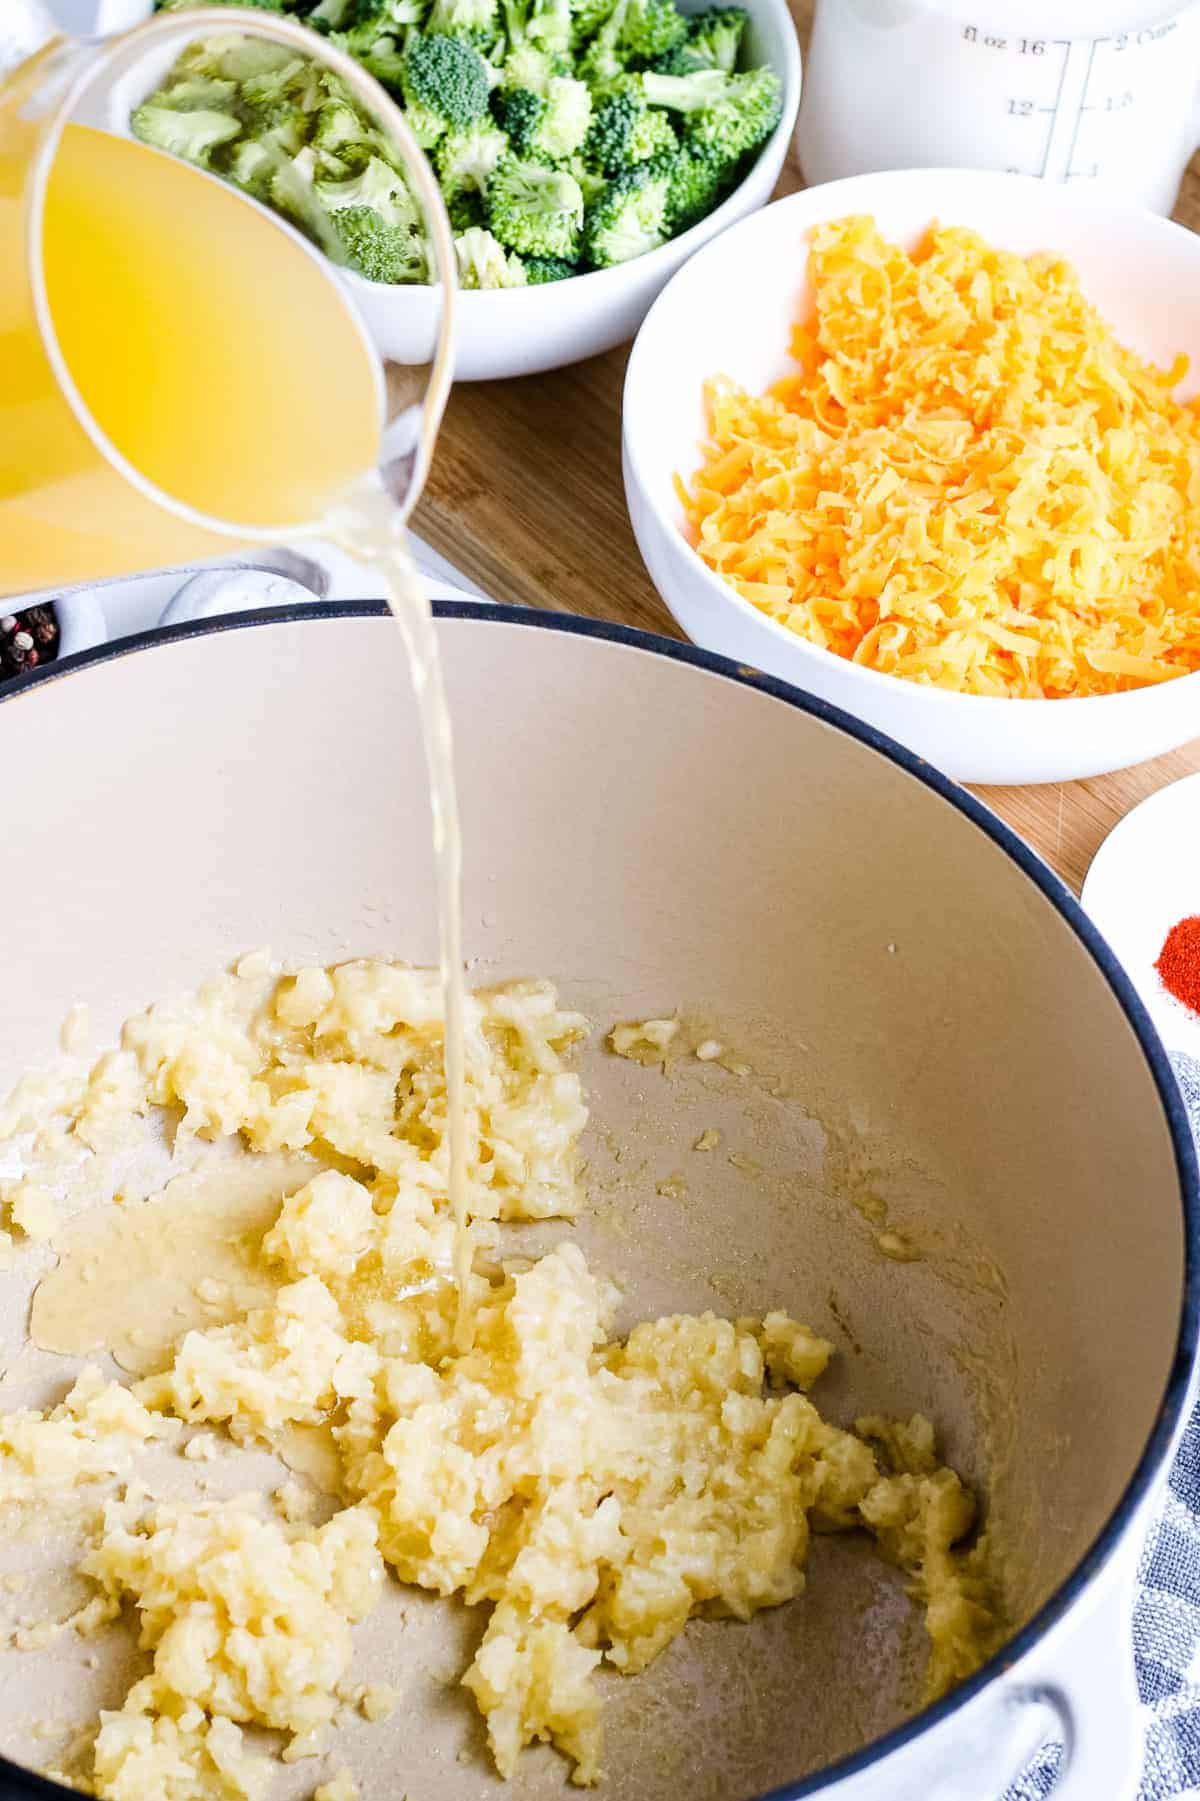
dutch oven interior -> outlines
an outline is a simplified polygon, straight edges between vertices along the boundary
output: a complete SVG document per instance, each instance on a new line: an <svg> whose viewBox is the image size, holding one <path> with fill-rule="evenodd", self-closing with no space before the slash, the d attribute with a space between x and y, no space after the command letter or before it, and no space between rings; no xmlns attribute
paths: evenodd
<svg viewBox="0 0 1200 1801"><path fill-rule="evenodd" d="M584 632L468 613L441 625L455 726L466 848L466 938L473 982L544 973L596 1023L581 1062L593 1109L586 1144L590 1205L577 1230L594 1262L625 1285L624 1322L678 1307L739 1314L783 1306L834 1340L840 1355L813 1397L841 1421L863 1410L928 1411L950 1460L984 1488L1013 1623L1025 1622L1066 1578L1103 1529L1137 1465L1165 1391L1178 1335L1184 1261L1179 1176L1161 1098L1124 1007L1064 915L997 841L915 772L788 700L687 660ZM0 708L0 766L9 772L0 856L4 935L0 1082L52 1051L66 1009L87 999L103 1040L129 1012L263 944L287 960L377 955L433 963L436 947L425 779L401 645L385 617L334 611L169 639L33 686ZM747 1625L699 1621L642 1677L606 1680L607 1795L745 1797L801 1776L871 1739L913 1710L919 1678L921 1632L896 1580L854 1542L816 1544L806 1596ZM349 1748L366 1795L498 1797L470 1700L453 1685L481 1622L450 1604L396 1595L360 1632L363 1664L401 1688L400 1710ZM39 1715L117 1700L119 1672L58 1649L0 1653L0 1747L28 1763L45 1758L29 1728ZM685 1059L668 1076L606 1055L601 1036L614 1021L676 1011L738 1051L751 1076ZM19 1354L30 1282L24 1260L3 1282L3 1362ZM44 1356L5 1383L8 1402L60 1395L71 1370ZM514 1795L560 1793L564 1764L544 1750L527 1753ZM879 1254L870 1217L879 1204L922 1257L902 1264ZM723 1152L699 1157L690 1148L706 1126L721 1128ZM278 1792L312 1789L301 1765Z"/></svg>

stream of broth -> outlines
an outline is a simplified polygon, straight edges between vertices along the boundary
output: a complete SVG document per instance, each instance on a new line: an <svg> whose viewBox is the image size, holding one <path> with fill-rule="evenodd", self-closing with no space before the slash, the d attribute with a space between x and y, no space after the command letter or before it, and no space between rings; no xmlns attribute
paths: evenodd
<svg viewBox="0 0 1200 1801"><path fill-rule="evenodd" d="M314 529L381 573L408 655L428 766L437 885L449 1147L448 1187L455 1223L456 1339L469 1345L471 1248L467 1184L460 834L450 724L431 608L407 549L403 513L377 475L351 477L381 459L380 374L369 340L321 258L214 177L142 144L74 123L64 130L47 196L42 244L47 304L62 358L85 410L115 451L156 489L203 517L227 521L295 520L301 538ZM60 390L24 280L16 279L0 297L0 594L123 570L142 570L229 548L229 541L181 518L140 490L85 433ZM23 173L38 144L36 120L25 121L0 92L0 269L24 267ZM262 292L288 294L265 331L227 329ZM419 409L420 387L406 388L402 369L387 397L387 417ZM270 454L263 454L263 420L271 421ZM330 513L328 496L346 495Z"/></svg>
<svg viewBox="0 0 1200 1801"><path fill-rule="evenodd" d="M456 1345L461 1351L470 1347L472 1327L468 1284L472 1265L466 1149L465 1088L465 995L462 930L462 848L451 721L431 604L409 552L402 515L374 477L357 485L334 521L334 534L340 547L360 561L367 561L384 579L390 608L405 646L418 710L428 775L437 894L440 975L444 1012L444 1059L447 1094L449 1158L448 1187L454 1222L454 1278L457 1290Z"/></svg>

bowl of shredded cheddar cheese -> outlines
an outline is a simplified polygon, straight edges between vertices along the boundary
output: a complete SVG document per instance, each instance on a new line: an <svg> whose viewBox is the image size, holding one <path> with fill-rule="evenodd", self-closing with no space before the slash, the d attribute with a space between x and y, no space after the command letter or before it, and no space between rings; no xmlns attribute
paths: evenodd
<svg viewBox="0 0 1200 1801"><path fill-rule="evenodd" d="M1195 735L1200 672L1200 421L1189 362L1200 348L1200 312L1184 298L1200 277L1200 240L1174 223L1024 178L975 171L902 171L856 178L792 196L721 237L678 274L648 317L629 364L624 405L624 463L630 513L646 565L677 620L697 643L786 678L880 727L962 780L1026 783L1083 777L1143 760Z"/></svg>

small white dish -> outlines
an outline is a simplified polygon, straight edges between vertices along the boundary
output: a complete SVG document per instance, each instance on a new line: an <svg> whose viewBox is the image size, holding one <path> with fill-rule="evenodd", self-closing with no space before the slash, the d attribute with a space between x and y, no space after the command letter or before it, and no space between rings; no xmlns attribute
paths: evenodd
<svg viewBox="0 0 1200 1801"><path fill-rule="evenodd" d="M248 559L232 557L115 578L43 597L53 601L60 628L59 658L170 623L167 617L180 591L203 574L222 575L235 582L243 571L250 581L260 574L276 582L287 581L291 599L320 599L328 595L323 572L312 565L311 588L298 587L286 577L301 571L305 565L292 555L259 552L251 575ZM244 608L264 603L247 598L239 603Z"/></svg>
<svg viewBox="0 0 1200 1801"><path fill-rule="evenodd" d="M383 599L383 588L377 576L329 544L314 540L295 551L268 549L105 581L61 593L50 592L6 600L3 607L15 611L40 599L53 601L60 625L60 658L187 619L305 601ZM410 549L432 600L491 602L471 581L423 541L410 535ZM205 582L221 584L219 595L198 585Z"/></svg>
<svg viewBox="0 0 1200 1801"><path fill-rule="evenodd" d="M1110 197L1083 196L1077 189L981 170L892 171L845 180L787 197L737 225L691 259L660 295L640 331L629 362L624 393L623 448L626 494L634 531L649 573L674 617L695 643L794 683L884 731L959 780L983 783L1038 783L1083 778L1136 763L1177 747L1200 731L1200 674L1114 696L1054 701L992 699L926 687L858 666L801 639L742 599L701 561L684 536L685 518L673 482L696 471L705 434L703 384L713 374L725 373L757 393L794 368L788 357L789 327L811 304L806 275L807 233L818 223L857 213L872 214L887 235L912 247L933 221L973 227L994 243L1024 254L1046 249L1065 256L1120 339L1145 356L1168 364L1179 350L1191 357L1193 374L1181 392L1194 392L1200 360L1200 236Z"/></svg>
<svg viewBox="0 0 1200 1801"><path fill-rule="evenodd" d="M1155 966L1170 929L1183 918L1200 915L1200 774L1194 774L1163 788L1135 807L1109 834L1094 857L1082 889L1081 902L1134 983L1168 1049L1200 1056L1200 1018L1164 988Z"/></svg>
<svg viewBox="0 0 1200 1801"><path fill-rule="evenodd" d="M524 289L461 292L456 307L455 377L467 381L498 379L543 372L589 358L632 338L661 289L698 248L770 200L794 132L801 91L801 60L796 31L785 0L742 0L750 15L743 48L746 66L771 65L782 78L784 103L778 126L738 188L704 220L657 249L616 267ZM374 284L344 271L341 276L382 356L409 367L426 361L437 335L440 301L437 288ZM163 79L183 43L197 35L193 20L177 39L138 56L136 40L120 58L106 96L80 117L128 136L130 111ZM682 11L701 11L705 0L680 0Z"/></svg>

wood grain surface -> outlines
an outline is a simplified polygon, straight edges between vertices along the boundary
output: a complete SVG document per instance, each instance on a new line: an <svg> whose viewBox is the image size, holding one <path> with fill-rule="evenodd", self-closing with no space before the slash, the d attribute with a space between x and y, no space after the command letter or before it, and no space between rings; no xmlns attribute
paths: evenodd
<svg viewBox="0 0 1200 1801"><path fill-rule="evenodd" d="M417 532L496 600L576 613L678 637L679 632L644 569L626 514L620 466L620 406L628 346L568 369L510 382L462 385L452 395L425 496L413 521ZM1200 769L1200 739L1182 750L1128 771L1076 784L981 790L983 796L1076 890L1101 839L1130 807L1171 780ZM1175 218L1200 230L1200 156L1185 178ZM793 152L776 191L781 196L805 185ZM806 42L812 0L791 0L802 45Z"/></svg>

